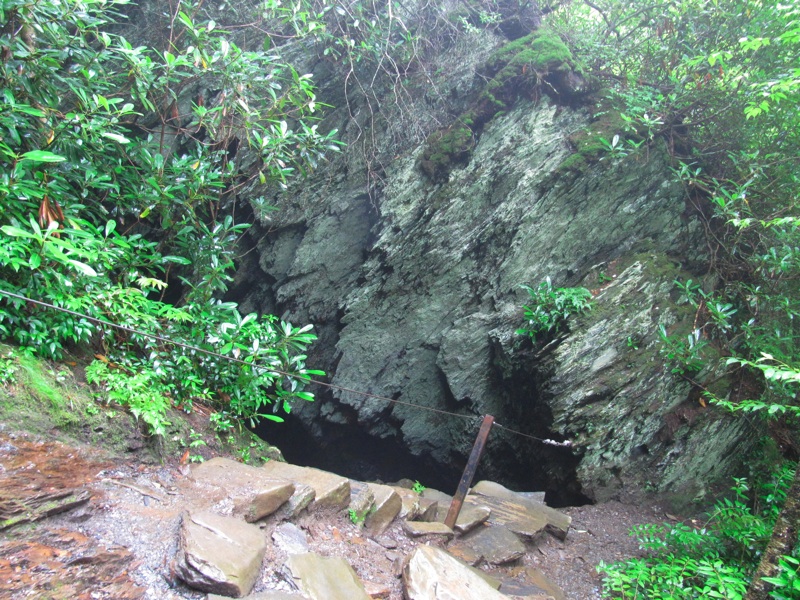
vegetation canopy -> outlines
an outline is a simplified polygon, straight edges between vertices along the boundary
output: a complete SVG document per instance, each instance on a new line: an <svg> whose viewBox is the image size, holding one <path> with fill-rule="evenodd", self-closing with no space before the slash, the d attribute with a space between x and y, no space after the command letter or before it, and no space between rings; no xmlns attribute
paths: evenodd
<svg viewBox="0 0 800 600"><path fill-rule="evenodd" d="M86 375L112 399L131 407L153 433L164 433L166 409L172 404L188 409L197 401L213 404L223 415L214 422L230 423L227 413L236 418L281 420L273 411L289 411L293 401L314 399L304 388L313 372L305 366L305 351L314 338L310 326L296 327L271 316L240 315L237 304L220 300L230 282L240 236L248 227L237 210L239 190L245 185L283 184L289 177L314 169L327 153L339 149L333 132L322 134L315 123L319 109L310 75L300 74L266 43L255 48L240 48L226 29L207 17L201 3L181 1L169 4L169 28L157 47L136 47L114 32L126 0L10 0L0 7L0 223L5 240L0 249L0 289L130 328L124 331L5 296L0 300L0 337L53 359L88 343L97 359Z"/></svg>

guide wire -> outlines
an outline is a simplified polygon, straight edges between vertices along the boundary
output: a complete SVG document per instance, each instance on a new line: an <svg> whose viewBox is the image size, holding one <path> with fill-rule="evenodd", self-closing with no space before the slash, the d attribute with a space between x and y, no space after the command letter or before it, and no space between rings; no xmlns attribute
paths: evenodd
<svg viewBox="0 0 800 600"><path fill-rule="evenodd" d="M43 301L34 299L15 293L0 289L0 294L78 317L105 326L110 327L204 354L232 362L249 366L256 369L290 377L296 376L278 369L257 364L171 339L155 334L88 315ZM470 420L481 420L479 416L461 414L399 400L371 393L348 388L314 379L310 378L306 382L331 389L358 395L371 399L378 400L419 410ZM502 429L510 433L534 440L549 445L566 447L571 446L571 442L557 442L553 440L539 438L495 423L494 426Z"/></svg>

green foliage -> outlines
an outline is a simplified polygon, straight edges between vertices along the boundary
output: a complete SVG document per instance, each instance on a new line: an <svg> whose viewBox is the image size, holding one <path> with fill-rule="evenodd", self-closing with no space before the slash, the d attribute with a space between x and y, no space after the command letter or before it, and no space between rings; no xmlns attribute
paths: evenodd
<svg viewBox="0 0 800 600"><path fill-rule="evenodd" d="M540 334L559 331L569 316L573 314L581 315L591 308L592 293L584 288L554 288L549 277L534 288L524 285L520 286L527 291L531 301L529 305L524 306L526 324L515 332L521 335L527 335L534 339Z"/></svg>
<svg viewBox="0 0 800 600"><path fill-rule="evenodd" d="M208 445L202 438L202 434L190 429L189 436L190 440L188 446L190 450ZM189 457L189 461L194 463L203 462L205 460L201 453L190 453Z"/></svg>
<svg viewBox="0 0 800 600"><path fill-rule="evenodd" d="M348 509L348 514L349 518L354 525L359 526L363 524L369 512L370 511L364 511L363 514L358 512L353 508Z"/></svg>
<svg viewBox="0 0 800 600"><path fill-rule="evenodd" d="M661 352L672 365L672 373L691 375L698 373L707 365L702 353L703 349L708 345L707 341L702 339L700 330L694 330L686 336L685 340L673 335L668 335L666 328L662 324L659 329L659 333L662 343Z"/></svg>
<svg viewBox="0 0 800 600"><path fill-rule="evenodd" d="M418 481L415 481L412 487L412 491L413 491L418 494L420 494L426 490L427 488Z"/></svg>
<svg viewBox="0 0 800 600"><path fill-rule="evenodd" d="M763 580L769 583L775 588L770 592L771 597L777 600L797 600L800 596L800 560L796 557L784 555L779 560L779 573L773 577L765 577Z"/></svg>
<svg viewBox="0 0 800 600"><path fill-rule="evenodd" d="M170 403L167 397L167 390L152 371L130 374L114 366L98 360L90 364L86 369L86 377L88 382L96 385L104 391L105 398L129 409L134 416L144 422L151 433L157 435L164 435L166 427L170 424L166 417L166 411L170 408Z"/></svg>
<svg viewBox="0 0 800 600"><path fill-rule="evenodd" d="M0 97L0 227L5 238L0 250L0 288L87 315L92 319L52 310L5 296L0 301L0 337L57 360L70 348L92 344L103 360L90 366L91 380L106 391L108 399L128 407L155 433L164 433L166 411L173 402L188 410L198 400L224 406L230 419L280 418L273 411L290 409L291 401L313 399L303 388L314 372L305 368L305 350L314 339L309 326L297 328L271 317L241 316L235 304L218 301L230 284L239 239L249 225L235 220L236 191L246 183L285 185L288 178L315 169L326 154L339 148L333 133L321 134L314 122L319 108L310 75L301 75L275 51L239 48L225 28L205 18L199 4L183 0L171 5L170 26L159 48L135 47L115 33L116 7L127 2L75 0L13 1L0 10ZM142 331L218 354L218 358L143 335ZM101 326L94 318L131 328L124 331Z"/></svg>
<svg viewBox="0 0 800 600"><path fill-rule="evenodd" d="M647 556L612 564L601 563L597 569L604 574L604 597L668 599L675 598L719 598L730 599L743 598L763 550L769 538L794 474L793 465L786 465L757 488L759 501L755 510L748 494L750 490L745 479L734 479L733 497L719 500L705 523L649 525L636 526L631 533L639 539L640 547L648 552Z"/></svg>
<svg viewBox="0 0 800 600"><path fill-rule="evenodd" d="M15 352L11 348L0 347L0 384L5 385L12 384L16 379L16 373L19 367Z"/></svg>

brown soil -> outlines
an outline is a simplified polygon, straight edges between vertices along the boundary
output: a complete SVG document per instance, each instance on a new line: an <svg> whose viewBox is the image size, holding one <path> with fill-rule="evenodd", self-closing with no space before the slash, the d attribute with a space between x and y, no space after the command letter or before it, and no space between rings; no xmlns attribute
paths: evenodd
<svg viewBox="0 0 800 600"><path fill-rule="evenodd" d="M92 452L51 441L40 441L27 434L0 432L0 597L66 599L203 598L204 594L188 589L171 575L170 562L175 553L180 515L189 505L219 509L213 498L206 498L187 476L188 468L177 463L160 466L141 464L133 458L102 461L92 458ZM489 571L497 576L518 577L525 567L536 567L563 589L567 598L582 600L600 598L600 578L594 569L600 561L611 562L638 553L636 542L626 534L633 524L662 521L667 517L656 507L610 503L565 509L573 518L572 529L564 542L546 535L530 544L528 553L518 563ZM399 573L403 557L419 543L441 543L434 540L410 540L396 523L375 541L342 514L311 513L302 515L295 523L307 532L311 549L321 554L342 556L350 562L362 580L376 592L383 590L392 599L402 599ZM89 490L92 499L62 512L45 516L30 507L32 498L60 490ZM280 568L286 556L270 543L258 589L289 589ZM10 511L19 515L23 504L32 523L1 529ZM269 540L277 522L269 519L262 525Z"/></svg>

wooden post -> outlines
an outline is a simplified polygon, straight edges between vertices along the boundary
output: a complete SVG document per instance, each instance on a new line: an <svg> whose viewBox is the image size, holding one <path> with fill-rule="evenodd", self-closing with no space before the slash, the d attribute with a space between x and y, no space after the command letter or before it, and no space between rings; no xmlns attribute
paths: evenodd
<svg viewBox="0 0 800 600"><path fill-rule="evenodd" d="M445 520L445 524L453 530L468 490L472 482L489 434L494 422L494 417L490 415L485 415L479 431L474 445L456 492L454 496Z"/></svg>

